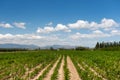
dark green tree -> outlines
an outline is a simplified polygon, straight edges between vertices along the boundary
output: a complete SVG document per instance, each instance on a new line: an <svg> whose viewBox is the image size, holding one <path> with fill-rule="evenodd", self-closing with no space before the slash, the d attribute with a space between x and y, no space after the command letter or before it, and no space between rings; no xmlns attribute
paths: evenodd
<svg viewBox="0 0 120 80"><path fill-rule="evenodd" d="M98 41L95 47L96 49L100 48L100 45Z"/></svg>

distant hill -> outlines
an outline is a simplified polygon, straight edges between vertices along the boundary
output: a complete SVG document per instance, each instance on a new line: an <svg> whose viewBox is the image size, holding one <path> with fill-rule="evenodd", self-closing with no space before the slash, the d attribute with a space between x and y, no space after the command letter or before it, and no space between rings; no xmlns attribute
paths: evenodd
<svg viewBox="0 0 120 80"><path fill-rule="evenodd" d="M19 44L8 43L4 44L0 44L0 48L16 48L25 49L23 48L28 49L40 49L38 48L43 49L50 49L52 47L54 49L61 49L59 48L64 49L72 49L77 47L77 46L63 45L51 45L43 47L42 47L35 45L31 45Z"/></svg>
<svg viewBox="0 0 120 80"><path fill-rule="evenodd" d="M70 49L75 48L75 46L65 45L53 45L49 46L41 47L41 49L50 49L52 46L53 49L57 49L61 48L66 49Z"/></svg>
<svg viewBox="0 0 120 80"><path fill-rule="evenodd" d="M0 48L23 48L21 49L25 48L30 49L35 49L40 47L35 45L30 45L18 44L7 43L5 44L0 44Z"/></svg>

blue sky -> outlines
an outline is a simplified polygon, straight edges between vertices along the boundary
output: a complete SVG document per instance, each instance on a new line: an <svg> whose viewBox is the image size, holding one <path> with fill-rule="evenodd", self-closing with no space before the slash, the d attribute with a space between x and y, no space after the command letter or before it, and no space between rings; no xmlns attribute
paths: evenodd
<svg viewBox="0 0 120 80"><path fill-rule="evenodd" d="M119 14L120 16L120 1L118 0L0 0L0 43L10 43L29 44L33 44L41 46L52 45L56 44L69 45L79 45L93 47L97 41L119 41L120 33L120 24L119 26L120 19Z"/></svg>

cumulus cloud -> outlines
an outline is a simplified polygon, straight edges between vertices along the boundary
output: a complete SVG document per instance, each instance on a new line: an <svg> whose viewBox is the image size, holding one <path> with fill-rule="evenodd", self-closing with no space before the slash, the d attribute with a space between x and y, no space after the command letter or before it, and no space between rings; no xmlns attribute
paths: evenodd
<svg viewBox="0 0 120 80"><path fill-rule="evenodd" d="M57 26L55 28L56 31L62 31L67 32L71 32L71 30L66 26L62 24L57 24Z"/></svg>
<svg viewBox="0 0 120 80"><path fill-rule="evenodd" d="M9 34L3 34L5 35L1 34L0 35L0 39L5 38L13 38L13 35L8 33Z"/></svg>
<svg viewBox="0 0 120 80"><path fill-rule="evenodd" d="M15 34L17 35L11 34L0 34L0 44L3 43L1 44L5 43L9 43L24 44L32 44L40 46L45 46L58 44L59 45L74 45L72 46L79 45L89 45L86 43L93 43L91 44L95 43L93 41L89 42L89 40L85 40L87 41L83 40L78 40L78 43L76 39L76 41L72 39L68 38L68 36L67 35L61 38L60 36L54 34L45 36L46 35L42 36L44 35L41 36L37 34ZM62 34L61 36L63 36Z"/></svg>
<svg viewBox="0 0 120 80"><path fill-rule="evenodd" d="M111 33L111 35L115 36L116 34L117 36L120 35L120 30L112 30Z"/></svg>
<svg viewBox="0 0 120 80"><path fill-rule="evenodd" d="M69 24L67 25L71 28L81 29L79 28L89 28L89 22L87 21L82 20L79 20L75 23Z"/></svg>
<svg viewBox="0 0 120 80"><path fill-rule="evenodd" d="M54 27L52 27L52 24L54 23L51 22L47 24L47 28L46 26L43 28L38 28L37 33L47 33L59 31L67 32L71 32L72 29L81 29L96 30L103 29L104 31L109 30L115 29L115 28L119 26L119 24L115 21L116 20L103 18L100 23L94 22L95 21L89 22L90 21L79 20L75 23L71 23L67 25L59 24L58 24Z"/></svg>
<svg viewBox="0 0 120 80"><path fill-rule="evenodd" d="M48 22L50 23L46 24L48 26L52 26L53 22Z"/></svg>
<svg viewBox="0 0 120 80"><path fill-rule="evenodd" d="M5 34L0 34L0 39L16 39L14 38L19 39L39 39L44 38L42 36L31 34L18 34L14 35L9 33Z"/></svg>
<svg viewBox="0 0 120 80"><path fill-rule="evenodd" d="M41 46L52 45L60 43L60 44L65 42L62 40L62 39L55 35L41 36L37 34L12 34L9 33L5 34L0 34L0 43L9 43L24 44L33 44Z"/></svg>
<svg viewBox="0 0 120 80"><path fill-rule="evenodd" d="M0 23L0 27L7 28L12 28L12 25L8 23Z"/></svg>
<svg viewBox="0 0 120 80"><path fill-rule="evenodd" d="M26 27L25 28L26 23L22 22L17 23L19 22L17 22L13 22L15 23L0 23L0 27L7 28L14 28L15 27L25 29Z"/></svg>
<svg viewBox="0 0 120 80"><path fill-rule="evenodd" d="M14 26L19 28L26 29L25 25L27 24L23 22L21 22L17 23L19 22L14 22L13 24Z"/></svg>
<svg viewBox="0 0 120 80"><path fill-rule="evenodd" d="M86 39L99 38L110 37L111 35L112 34L103 33L103 32L99 30L96 30L91 33L89 34L82 34L78 32L76 34L70 35L70 38L75 39L82 39L85 38L83 39L87 38Z"/></svg>
<svg viewBox="0 0 120 80"><path fill-rule="evenodd" d="M116 22L112 19L108 19L104 18L105 19L102 19L100 26L104 28L106 28L114 26L118 26L118 23Z"/></svg>
<svg viewBox="0 0 120 80"><path fill-rule="evenodd" d="M103 34L103 32L99 30L96 30L92 32L95 34Z"/></svg>
<svg viewBox="0 0 120 80"><path fill-rule="evenodd" d="M110 28L119 26L119 24L115 21L113 19L109 19L103 18L100 23L94 22L90 22L82 20L78 20L76 23L68 24L69 28L80 29L94 29L92 30L96 29L100 29L100 28L105 30L109 30Z"/></svg>
<svg viewBox="0 0 120 80"><path fill-rule="evenodd" d="M43 28L41 28L39 27L36 32L39 33L47 33L59 31L70 32L72 31L66 26L62 24L57 24L56 27L47 26Z"/></svg>
<svg viewBox="0 0 120 80"><path fill-rule="evenodd" d="M37 31L37 33L47 33L54 32L56 30L52 27L45 27L42 29L43 28L38 28Z"/></svg>
<svg viewBox="0 0 120 80"><path fill-rule="evenodd" d="M89 21L79 20L75 23L71 23L67 25L59 24L58 24L54 26L53 27L53 23L51 22L47 24L42 28L43 27L38 27L38 29L36 31L37 33L29 34L9 34L11 33L4 34L0 34L0 43L19 43L20 41L20 44L33 44L42 46L58 44L62 45L89 45L94 44L98 41L96 40L110 38L116 36L120 36L119 24L115 21L113 19L109 19L103 18L99 23L94 21L90 22ZM12 25L8 23L0 23L0 27L1 27L7 28L16 27L24 29L27 27L25 27L26 23L22 22L23 23L19 23L15 22L16 23L12 23ZM72 33L62 35L64 34L61 32L70 32ZM84 30L79 30L81 29L86 29L85 33ZM36 34L38 33L43 33L44 34ZM77 29L78 30L73 30L75 29ZM71 32L72 29L73 31ZM110 31L105 31L108 30ZM48 33L47 35L45 34ZM51 33L53 34L48 34ZM86 33L87 32L89 33Z"/></svg>
<svg viewBox="0 0 120 80"><path fill-rule="evenodd" d="M90 33L84 33L76 32L75 34L69 33L71 34L67 34L61 35L63 34L56 34L58 33L54 34L43 35L39 34L9 34L11 33L5 34L0 34L0 43L10 43L25 44L33 44L41 46L52 45L58 44L61 45L81 45L86 46L84 45L89 46L94 44L98 41L95 39L100 39L109 38L116 35L118 36L119 35L120 37L120 33L118 35L119 30L113 30L109 33L106 33L102 31L98 30L95 30Z"/></svg>

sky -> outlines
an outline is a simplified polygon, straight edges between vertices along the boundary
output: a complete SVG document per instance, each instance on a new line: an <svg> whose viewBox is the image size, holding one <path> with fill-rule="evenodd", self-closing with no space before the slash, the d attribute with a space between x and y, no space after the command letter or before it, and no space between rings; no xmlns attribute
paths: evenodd
<svg viewBox="0 0 120 80"><path fill-rule="evenodd" d="M63 45L82 46L93 47L95 46L96 42L100 42L105 41L103 42L119 41L120 39L120 0L0 0L0 44L8 43L25 44L32 44L40 46L55 45Z"/></svg>

